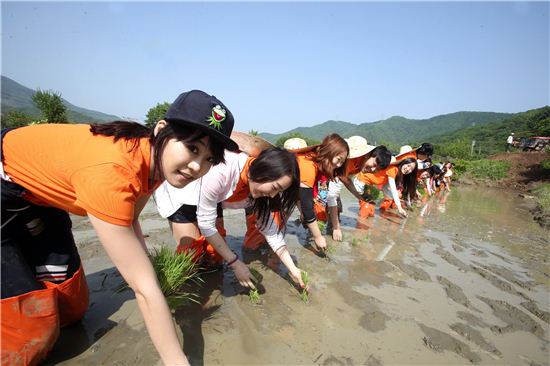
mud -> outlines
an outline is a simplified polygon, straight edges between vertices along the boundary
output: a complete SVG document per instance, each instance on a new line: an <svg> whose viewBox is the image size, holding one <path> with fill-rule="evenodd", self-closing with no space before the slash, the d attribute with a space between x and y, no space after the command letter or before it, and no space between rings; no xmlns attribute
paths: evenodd
<svg viewBox="0 0 550 366"><path fill-rule="evenodd" d="M229 245L250 265L263 275L259 305L250 304L246 290L239 286L232 272L227 270L203 274L204 285L197 289L201 304L189 304L173 314L186 353L192 365L318 364L322 365L461 364L549 365L550 304L549 232L532 221L528 210L517 196L475 187L454 187L451 193L432 198L402 219L393 212L377 212L374 218L357 220L358 205L346 192L343 196L344 210L341 216L345 241L338 243L327 240L334 248L329 261L313 251L303 228L292 217L287 233L287 244L299 267L308 271L311 279L310 303L303 303L276 256L265 246L256 251L241 250L245 228L244 212L228 210L224 212ZM147 333L132 291L121 288L122 279L104 252L86 219L73 218L74 230L90 288L91 306L81 323L64 329L46 364L74 365L79 364L160 365L159 357ZM168 226L149 203L141 219L149 247L174 246Z"/></svg>

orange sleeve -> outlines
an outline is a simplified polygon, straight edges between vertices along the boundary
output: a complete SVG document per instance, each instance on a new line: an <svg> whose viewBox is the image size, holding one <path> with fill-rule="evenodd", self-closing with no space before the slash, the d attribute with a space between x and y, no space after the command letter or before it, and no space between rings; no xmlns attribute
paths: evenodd
<svg viewBox="0 0 550 366"><path fill-rule="evenodd" d="M299 166L300 174L300 182L307 186L311 188L314 186L317 173L317 169L316 165L312 160L308 159L304 156L297 155L297 161Z"/></svg>
<svg viewBox="0 0 550 366"><path fill-rule="evenodd" d="M362 156L358 158L348 159L346 162L345 176L349 176L354 175L359 173L364 159L364 156Z"/></svg>
<svg viewBox="0 0 550 366"><path fill-rule="evenodd" d="M83 208L89 213L102 220L115 225L124 226L131 226L134 218L134 209L137 198L137 192L141 191L140 183L132 173L126 169L116 164L103 164L82 169L73 174L71 179L76 195L76 204Z"/></svg>
<svg viewBox="0 0 550 366"><path fill-rule="evenodd" d="M398 173L398 167L396 166L391 166L386 169L386 174L387 176L393 178L394 180Z"/></svg>

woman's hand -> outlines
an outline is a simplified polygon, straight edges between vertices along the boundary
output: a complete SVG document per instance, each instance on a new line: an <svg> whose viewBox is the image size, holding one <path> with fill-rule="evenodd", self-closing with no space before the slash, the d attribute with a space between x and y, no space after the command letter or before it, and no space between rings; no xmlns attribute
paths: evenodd
<svg viewBox="0 0 550 366"><path fill-rule="evenodd" d="M238 260L230 266L233 270L237 279L242 286L250 288L255 289L255 287L251 278L251 274L249 269L248 268L242 261Z"/></svg>
<svg viewBox="0 0 550 366"><path fill-rule="evenodd" d="M406 211L401 207L398 207L398 211L401 216L403 217L407 217L408 215Z"/></svg>
<svg viewBox="0 0 550 366"><path fill-rule="evenodd" d="M324 252L327 248L326 240L324 236L323 235L319 235L319 236L314 237L315 246L320 250Z"/></svg>
<svg viewBox="0 0 550 366"><path fill-rule="evenodd" d="M342 230L340 229L333 229L332 234L332 236L333 240L338 241L342 241L343 237Z"/></svg>
<svg viewBox="0 0 550 366"><path fill-rule="evenodd" d="M299 268L295 267L295 269L291 271L289 271L290 278L291 278L293 282L299 285L301 289L309 290L305 285L302 279L301 275L301 271Z"/></svg>

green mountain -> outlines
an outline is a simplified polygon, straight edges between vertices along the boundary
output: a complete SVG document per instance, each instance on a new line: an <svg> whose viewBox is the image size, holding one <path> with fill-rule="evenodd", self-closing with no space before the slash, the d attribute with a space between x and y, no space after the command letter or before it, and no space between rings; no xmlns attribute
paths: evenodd
<svg viewBox="0 0 550 366"><path fill-rule="evenodd" d="M458 112L454 113L436 116L428 119L409 119L399 116L395 116L384 120L356 125L351 123L339 121L330 121L307 128L298 128L279 134L260 133L260 136L272 142L276 142L280 138L291 133L299 133L307 137L320 140L329 133L335 132L344 137L359 135L366 137L369 143L386 144L394 148L404 144L414 145L426 141L430 141L430 137L437 134L448 133L474 125L481 125L491 122L499 122L514 115L507 113L477 112Z"/></svg>
<svg viewBox="0 0 550 366"><path fill-rule="evenodd" d="M2 114L6 113L12 110L17 110L38 118L41 115L40 110L36 107L31 98L35 91L22 85L7 77L1 76L1 108ZM83 108L74 105L63 99L63 102L67 108L68 121L85 123L92 122L108 122L120 119L120 117L103 113L96 111Z"/></svg>
<svg viewBox="0 0 550 366"><path fill-rule="evenodd" d="M485 155L492 154L498 152L503 152L507 137L513 132L516 140L527 137L542 136L550 137L550 106L544 106L544 107L515 114L503 120L470 127L448 133L444 133L431 136L430 141L436 146L436 151L443 155L465 158L470 157L472 141L475 141L473 150L476 154Z"/></svg>

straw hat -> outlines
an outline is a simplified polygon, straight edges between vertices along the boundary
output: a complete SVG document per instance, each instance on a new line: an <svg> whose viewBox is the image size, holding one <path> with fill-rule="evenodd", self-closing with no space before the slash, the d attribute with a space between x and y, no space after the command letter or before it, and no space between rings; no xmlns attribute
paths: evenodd
<svg viewBox="0 0 550 366"><path fill-rule="evenodd" d="M259 136L253 136L243 132L235 131L231 132L231 139L236 142L240 151L244 152L248 155L252 157L258 157L261 152L269 148L274 147L274 145Z"/></svg>
<svg viewBox="0 0 550 366"><path fill-rule="evenodd" d="M352 159L356 158L361 157L372 151L377 146L369 145L366 139L360 136L355 135L345 139L348 145L349 149L349 154L348 159Z"/></svg>
<svg viewBox="0 0 550 366"><path fill-rule="evenodd" d="M305 140L301 138L290 138L285 141L283 147L288 150L294 150L303 148L307 147L307 144Z"/></svg>
<svg viewBox="0 0 550 366"><path fill-rule="evenodd" d="M409 145L403 145L402 147L401 145L398 155L400 155L413 151L412 147Z"/></svg>

